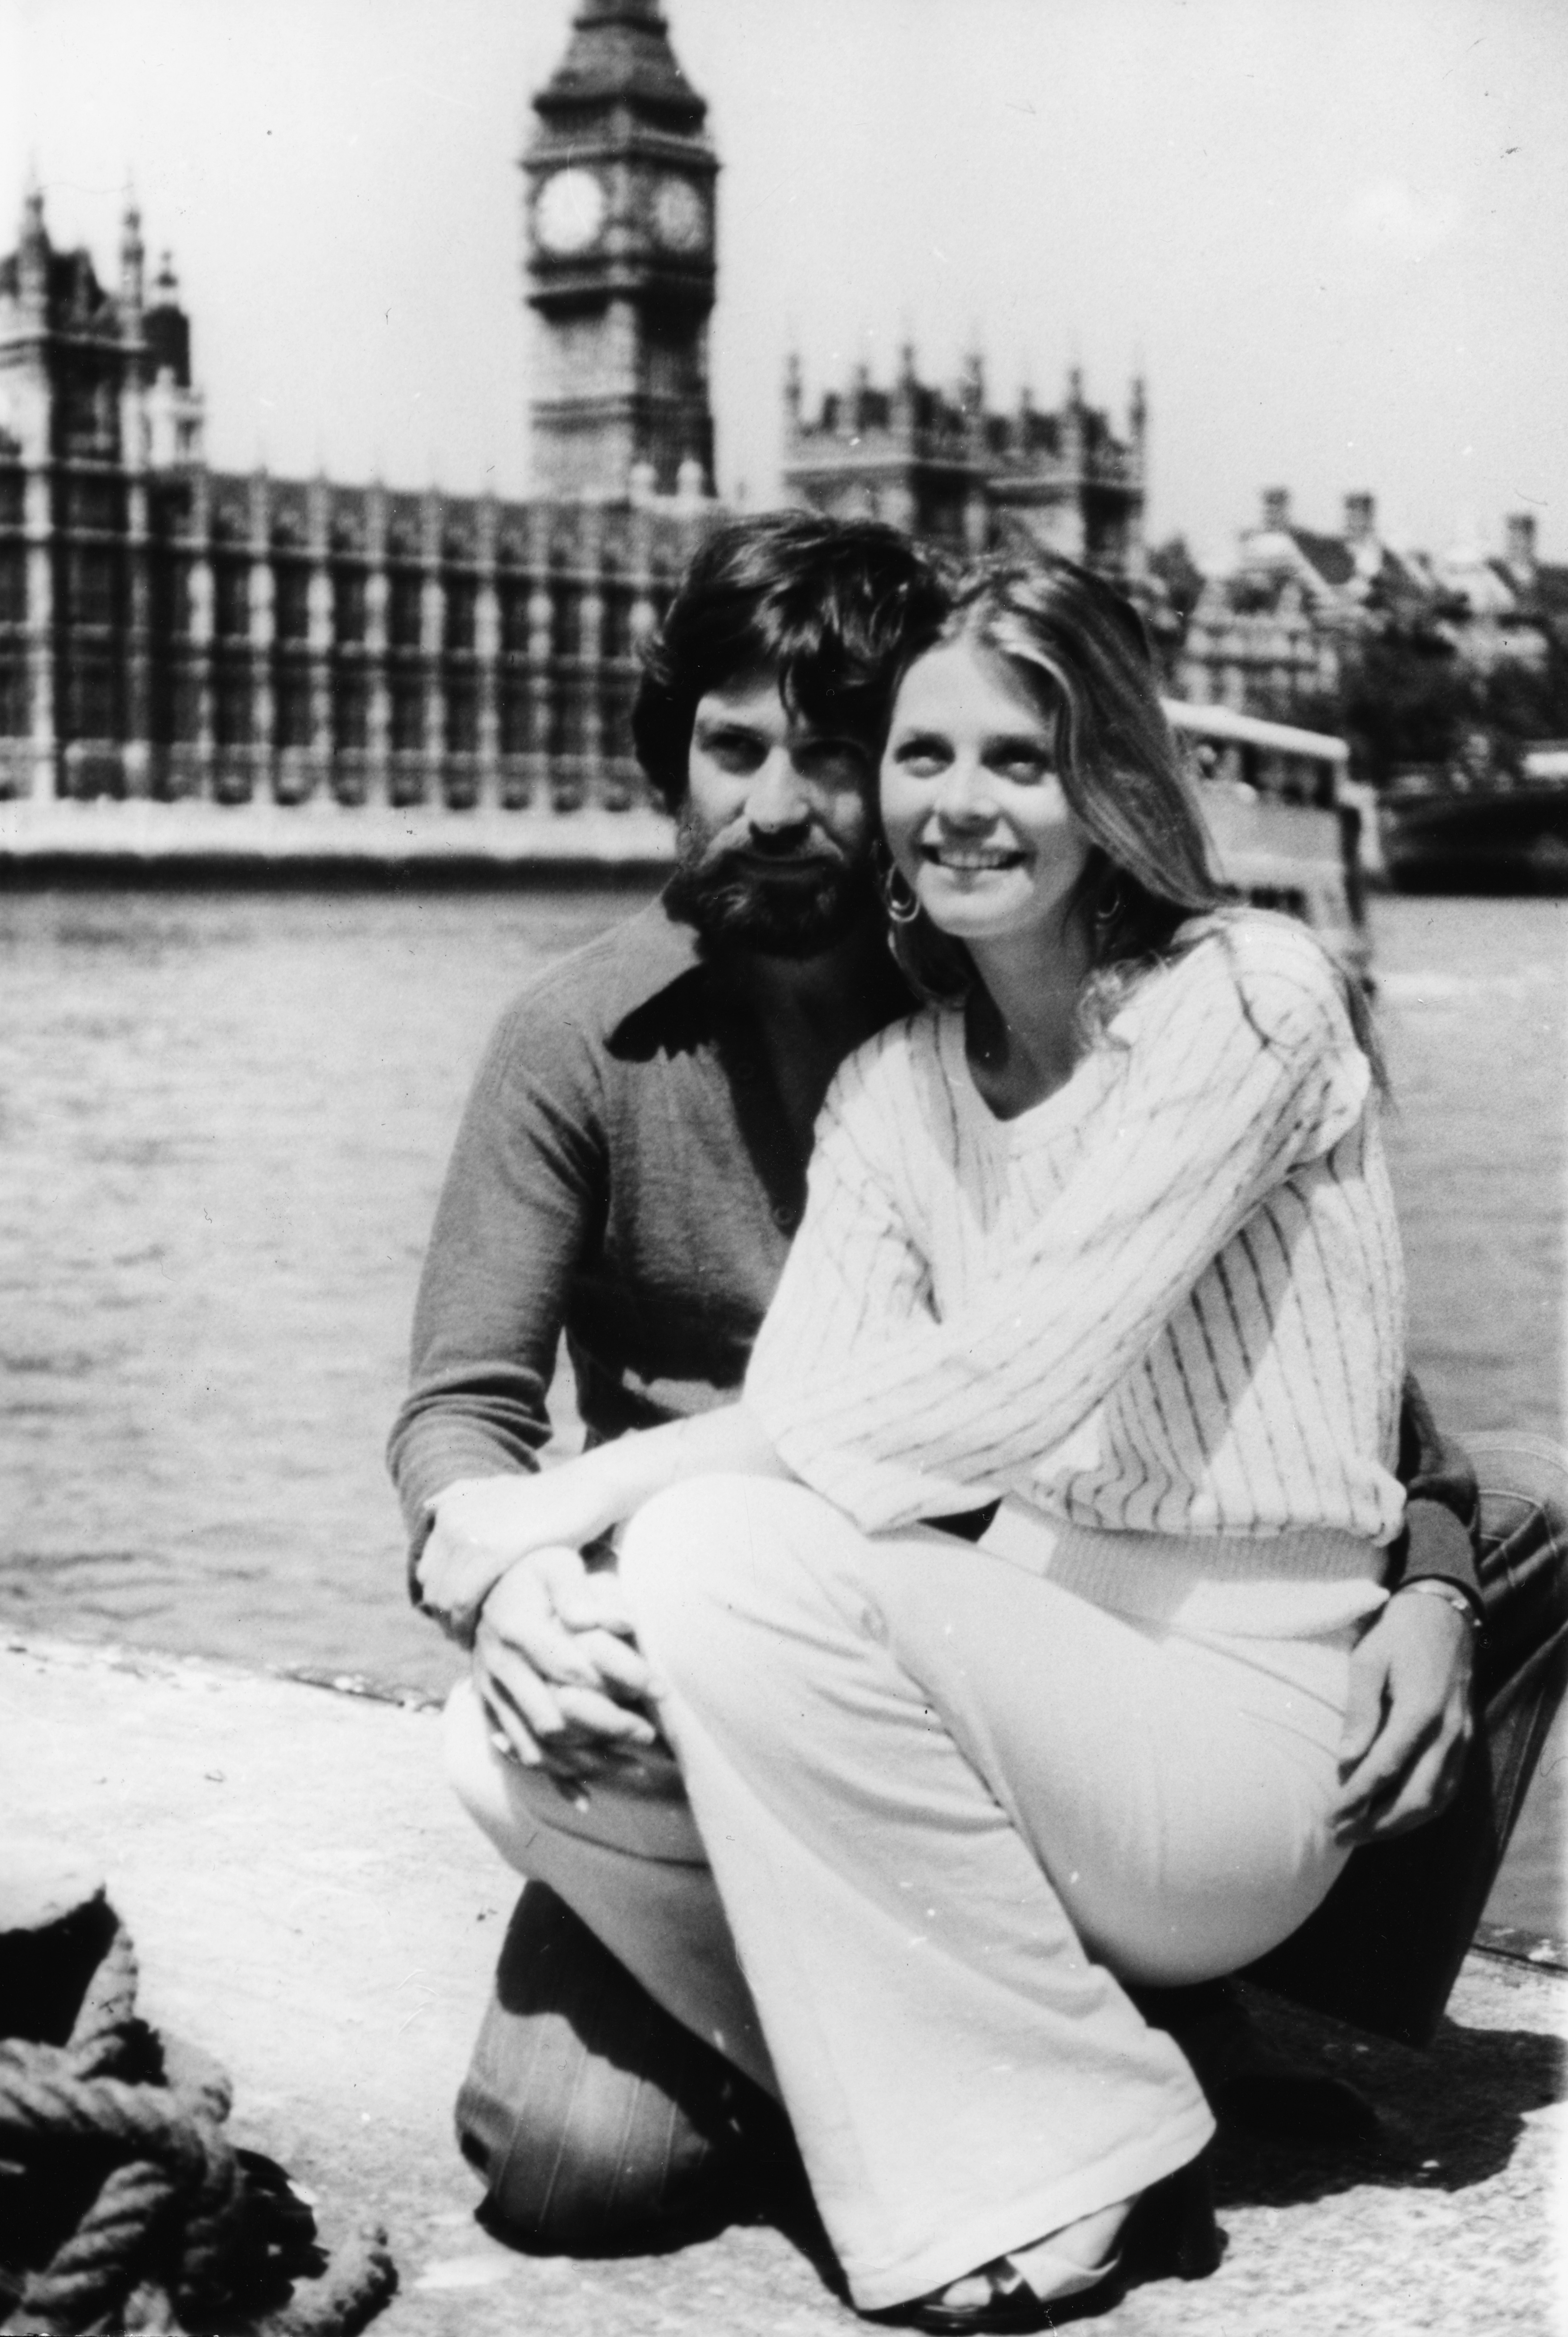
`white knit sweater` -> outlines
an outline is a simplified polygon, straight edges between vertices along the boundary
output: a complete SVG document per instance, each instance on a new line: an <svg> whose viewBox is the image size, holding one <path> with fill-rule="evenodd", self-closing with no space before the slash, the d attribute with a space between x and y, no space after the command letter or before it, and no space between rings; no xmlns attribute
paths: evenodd
<svg viewBox="0 0 1568 2337"><path fill-rule="evenodd" d="M1370 1076L1331 968L1309 934L1285 917L1241 911L1190 926L1185 953L1140 982L1064 1087L1014 1120L998 1121L973 1085L960 1013L927 1011L891 1028L846 1061L818 1122L807 1215L755 1348L745 1395L796 1473L872 1531L1010 1496L1062 1525L1126 1534L1221 1538L1279 1538L1313 1572L1378 1574L1375 1550L1400 1530L1404 1496L1393 1472L1403 1366L1404 1299L1400 1252Z"/></svg>

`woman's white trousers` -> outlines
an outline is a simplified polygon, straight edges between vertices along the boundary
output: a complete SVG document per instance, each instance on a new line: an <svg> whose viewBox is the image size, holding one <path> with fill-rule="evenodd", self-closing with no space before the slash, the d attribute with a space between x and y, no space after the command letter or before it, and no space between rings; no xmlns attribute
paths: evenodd
<svg viewBox="0 0 1568 2337"><path fill-rule="evenodd" d="M704 1480L658 1497L626 1530L621 1569L701 1836L678 1798L595 1785L584 1809L490 1751L476 1699L460 1690L449 1726L453 1775L473 1813L515 1865L557 1888L662 2002L784 2097L827 2227L862 2309L897 2303L1148 2185L1200 2150L1213 2124L1189 2066L1167 2036L1146 2027L1119 1982L1178 1983L1236 1970L1289 1934L1324 1895L1344 1859L1328 1835L1352 1628L1304 1642L1193 1635L1112 1610L1001 1558L925 1528L870 1538L804 1487L740 1478Z"/></svg>

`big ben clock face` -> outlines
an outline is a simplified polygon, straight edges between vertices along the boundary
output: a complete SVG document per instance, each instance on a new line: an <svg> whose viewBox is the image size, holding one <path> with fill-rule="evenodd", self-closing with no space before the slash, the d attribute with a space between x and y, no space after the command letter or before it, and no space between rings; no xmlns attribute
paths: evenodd
<svg viewBox="0 0 1568 2337"><path fill-rule="evenodd" d="M603 184L593 172L577 166L560 170L543 182L534 203L534 230L541 248L553 254L570 255L585 250L596 240L603 223L607 206Z"/></svg>
<svg viewBox="0 0 1568 2337"><path fill-rule="evenodd" d="M652 212L656 238L666 249L683 254L702 249L708 237L708 210L702 193L687 179L668 174L658 181L654 191Z"/></svg>

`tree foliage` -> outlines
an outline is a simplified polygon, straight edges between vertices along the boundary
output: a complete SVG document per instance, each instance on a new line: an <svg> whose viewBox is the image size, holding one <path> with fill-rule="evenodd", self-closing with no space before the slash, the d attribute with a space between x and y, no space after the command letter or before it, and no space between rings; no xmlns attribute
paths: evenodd
<svg viewBox="0 0 1568 2337"><path fill-rule="evenodd" d="M1338 733L1348 740L1356 771L1377 785L1386 785L1401 767L1418 766L1447 769L1473 758L1477 738L1486 741L1486 759L1503 770L1516 770L1529 743L1568 737L1568 642L1551 628L1544 631L1544 658L1538 662L1505 658L1490 671L1480 670L1461 655L1455 637L1459 626L1454 610L1439 605L1420 611L1377 612L1372 624L1343 645L1338 690L1315 693L1276 709L1279 718Z"/></svg>

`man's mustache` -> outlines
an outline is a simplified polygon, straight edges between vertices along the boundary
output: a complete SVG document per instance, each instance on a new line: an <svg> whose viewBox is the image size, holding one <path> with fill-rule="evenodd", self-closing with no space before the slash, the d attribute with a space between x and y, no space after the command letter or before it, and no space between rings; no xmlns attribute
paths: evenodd
<svg viewBox="0 0 1568 2337"><path fill-rule="evenodd" d="M845 865L845 855L835 847L817 846L804 847L794 844L777 844L759 838L744 843L711 846L702 861L703 873L720 873L728 865L744 870L764 863L784 868L818 868L825 872L835 871Z"/></svg>

